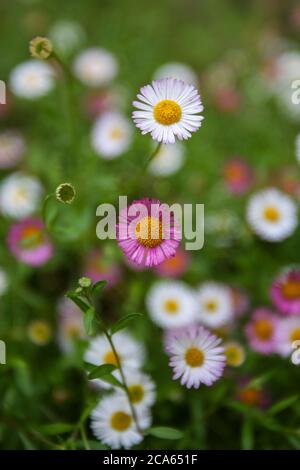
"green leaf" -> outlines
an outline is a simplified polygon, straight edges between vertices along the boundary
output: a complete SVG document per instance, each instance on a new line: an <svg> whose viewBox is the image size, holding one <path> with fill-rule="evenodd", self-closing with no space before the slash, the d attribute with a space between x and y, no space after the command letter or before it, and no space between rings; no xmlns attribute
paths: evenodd
<svg viewBox="0 0 300 470"><path fill-rule="evenodd" d="M106 280L102 280L100 281L99 281L94 284L92 289L93 293L95 293L99 294L102 290L107 284L107 281Z"/></svg>
<svg viewBox="0 0 300 470"><path fill-rule="evenodd" d="M288 408L298 401L299 397L299 395L294 395L280 401L275 404L268 410L268 414L270 415L274 415Z"/></svg>
<svg viewBox="0 0 300 470"><path fill-rule="evenodd" d="M109 374L116 369L116 366L112 364L104 364L93 368L88 375L88 379L93 380L91 379L101 378L106 375Z"/></svg>
<svg viewBox="0 0 300 470"><path fill-rule="evenodd" d="M85 313L89 311L90 310L90 306L84 301L82 299L79 295L72 291L71 291L66 294L66 296L69 298Z"/></svg>
<svg viewBox="0 0 300 470"><path fill-rule="evenodd" d="M89 308L85 313L84 318L84 324L86 332L89 335L93 334L94 330L94 325L95 311L93 308Z"/></svg>
<svg viewBox="0 0 300 470"><path fill-rule="evenodd" d="M54 423L50 424L44 425L40 427L40 431L45 435L55 435L62 434L70 432L74 429L74 424L66 423Z"/></svg>
<svg viewBox="0 0 300 470"><path fill-rule="evenodd" d="M242 426L241 435L241 439L242 449L245 450L252 450L253 448L254 435L253 430L253 423L252 419L248 416L244 419Z"/></svg>
<svg viewBox="0 0 300 470"><path fill-rule="evenodd" d="M114 386L124 389L123 384L111 374L108 374L103 376L102 375L101 380L102 380L107 383Z"/></svg>
<svg viewBox="0 0 300 470"><path fill-rule="evenodd" d="M147 430L147 434L163 439L172 439L170 440L180 439L183 437L183 433L180 431L176 429L169 427L152 427Z"/></svg>
<svg viewBox="0 0 300 470"><path fill-rule="evenodd" d="M134 313L132 314L128 314L127 316L123 317L116 322L111 328L110 330L111 334L113 334L120 330L124 328L132 321L136 319L141 316L143 315L139 313Z"/></svg>

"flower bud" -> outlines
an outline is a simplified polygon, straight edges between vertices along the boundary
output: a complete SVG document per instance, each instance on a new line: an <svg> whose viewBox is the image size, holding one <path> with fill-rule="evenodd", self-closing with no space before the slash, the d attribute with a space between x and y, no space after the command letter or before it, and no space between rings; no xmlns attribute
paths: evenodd
<svg viewBox="0 0 300 470"><path fill-rule="evenodd" d="M61 183L56 189L56 199L65 204L71 204L73 201L75 197L76 193L75 189L71 183Z"/></svg>
<svg viewBox="0 0 300 470"><path fill-rule="evenodd" d="M48 59L51 55L53 51L53 47L52 43L48 38L42 37L35 37L35 38L31 40L29 45L29 49L31 56L37 59L44 60Z"/></svg>

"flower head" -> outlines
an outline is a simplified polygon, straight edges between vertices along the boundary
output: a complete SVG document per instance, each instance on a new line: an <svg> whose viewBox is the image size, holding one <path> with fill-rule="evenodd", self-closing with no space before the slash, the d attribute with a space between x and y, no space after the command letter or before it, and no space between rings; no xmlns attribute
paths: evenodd
<svg viewBox="0 0 300 470"><path fill-rule="evenodd" d="M107 287L112 287L120 281L122 273L120 267L114 260L109 258L105 253L100 250L92 250L87 256L83 270L84 275L92 279L93 283L103 280L107 281Z"/></svg>
<svg viewBox="0 0 300 470"><path fill-rule="evenodd" d="M111 160L116 158L127 151L131 143L132 137L132 132L131 123L122 114L115 112L107 112L102 114L95 123L92 132L92 144L95 150L100 157L106 160Z"/></svg>
<svg viewBox="0 0 300 470"><path fill-rule="evenodd" d="M57 199L61 202L66 204L70 204L74 201L76 194L76 193L75 189L71 183L62 183L57 187L55 192L56 196Z"/></svg>
<svg viewBox="0 0 300 470"><path fill-rule="evenodd" d="M251 347L262 354L269 354L275 352L276 350L278 339L278 330L280 325L280 321L278 317L272 313L269 309L265 308L257 308L254 312L249 323L246 326L245 331Z"/></svg>
<svg viewBox="0 0 300 470"><path fill-rule="evenodd" d="M83 320L83 315L80 309L71 300L67 298L63 298L58 305L58 341L59 345L63 352L68 353L72 351L74 345L74 341L78 338L85 338L85 332Z"/></svg>
<svg viewBox="0 0 300 470"><path fill-rule="evenodd" d="M171 175L177 172L182 166L184 162L185 154L185 150L183 144L177 141L174 145L162 145L153 159L150 163L149 168L149 172L153 175L159 177L163 177Z"/></svg>
<svg viewBox="0 0 300 470"><path fill-rule="evenodd" d="M48 38L42 37L36 37L30 41L29 48L30 53L32 57L37 59L44 60L48 59L51 55L53 51L53 46L51 42Z"/></svg>
<svg viewBox="0 0 300 470"><path fill-rule="evenodd" d="M157 80L170 77L173 77L184 82L188 84L192 84L196 86L198 81L197 76L194 70L188 65L183 63L172 62L170 63L166 63L160 66L156 71L154 77Z"/></svg>
<svg viewBox="0 0 300 470"><path fill-rule="evenodd" d="M37 345L42 346L48 343L51 338L52 334L52 332L51 327L47 321L41 320L36 320L31 322L28 328L28 335L30 339L33 343Z"/></svg>
<svg viewBox="0 0 300 470"><path fill-rule="evenodd" d="M25 152L26 148L25 140L22 135L15 131L11 130L7 130L0 133L0 169L5 169L14 167L22 158Z"/></svg>
<svg viewBox="0 0 300 470"><path fill-rule="evenodd" d="M174 215L168 206L155 199L144 198L133 202L129 208L125 208L120 212L117 230L118 243L125 255L135 263L149 267L155 266L161 263L166 259L174 256L181 240L181 232L177 223L174 219Z"/></svg>
<svg viewBox="0 0 300 470"><path fill-rule="evenodd" d="M183 275L187 270L190 264L190 258L189 253L182 248L179 247L175 254L172 258L167 259L157 266L155 268L156 273L161 277L166 277L177 278Z"/></svg>
<svg viewBox="0 0 300 470"><path fill-rule="evenodd" d="M47 262L53 253L53 247L44 231L44 224L40 219L28 218L11 225L7 238L7 242L11 252L19 261L32 266L38 266Z"/></svg>
<svg viewBox="0 0 300 470"><path fill-rule="evenodd" d="M53 72L49 64L35 60L30 60L16 66L11 73L10 78L10 89L18 97L29 99L37 99L47 94L54 86L53 76Z"/></svg>
<svg viewBox="0 0 300 470"><path fill-rule="evenodd" d="M293 200L287 195L275 188L269 188L252 195L248 203L247 210L247 219L249 224L256 234L263 239L272 242L278 242L283 240L290 236L295 230L298 224L297 207Z"/></svg>
<svg viewBox="0 0 300 470"><path fill-rule="evenodd" d="M92 87L99 87L105 85L114 79L118 72L118 64L114 55L105 49L93 47L83 51L76 58L73 67L75 76L86 85Z"/></svg>
<svg viewBox="0 0 300 470"><path fill-rule="evenodd" d="M295 341L300 342L300 315L299 315L288 318L285 318L280 321L280 325L279 330L277 346L277 352L281 355L285 357L291 355L294 349L293 344Z"/></svg>
<svg viewBox="0 0 300 470"><path fill-rule="evenodd" d="M39 180L34 177L23 174L23 173L18 172L10 175L3 180L2 181L0 187L0 211L4 214L14 218L19 219L29 216L36 210L41 199L43 189Z"/></svg>
<svg viewBox="0 0 300 470"><path fill-rule="evenodd" d="M154 80L151 85L148 85L141 88L140 92L137 96L140 101L134 101L133 104L138 110L133 112L133 119L137 127L140 128L143 134L151 133L152 138L157 141L171 144L175 143L175 136L180 140L191 138L191 133L196 131L200 128L203 117L198 114L204 110L197 90L193 85L189 85L182 81L174 78L164 78L159 80Z"/></svg>
<svg viewBox="0 0 300 470"><path fill-rule="evenodd" d="M271 297L274 304L278 310L282 313L286 315L300 315L300 269L292 269L286 271L277 278L273 283L271 289Z"/></svg>
<svg viewBox="0 0 300 470"><path fill-rule="evenodd" d="M198 289L196 294L197 302L197 319L206 326L212 328L218 328L227 324L232 320L233 314L233 303L230 289L226 286L222 284L214 282L204 282Z"/></svg>
<svg viewBox="0 0 300 470"><path fill-rule="evenodd" d="M253 173L251 168L246 161L240 158L234 158L225 162L224 171L224 179L227 186L230 192L237 194L241 194L248 190L251 185L253 181Z"/></svg>
<svg viewBox="0 0 300 470"><path fill-rule="evenodd" d="M226 364L229 366L234 367L238 367L244 363L245 359L245 351L241 344L236 341L229 341L225 343L224 344L224 352L226 359Z"/></svg>
<svg viewBox="0 0 300 470"><path fill-rule="evenodd" d="M125 369L124 373L130 396L133 404L135 408L142 408L151 406L154 404L156 395L155 390L155 385L151 378L147 375L139 371L134 371ZM126 398L125 390L116 387L115 393L122 396ZM118 377L120 380L120 374L118 371Z"/></svg>
<svg viewBox="0 0 300 470"><path fill-rule="evenodd" d="M221 377L225 366L224 348L220 346L221 340L201 326L170 336L167 346L167 349L170 356L170 365L174 372L174 380L181 378L181 384L185 385L189 388L193 387L198 389L201 383L210 386Z"/></svg>

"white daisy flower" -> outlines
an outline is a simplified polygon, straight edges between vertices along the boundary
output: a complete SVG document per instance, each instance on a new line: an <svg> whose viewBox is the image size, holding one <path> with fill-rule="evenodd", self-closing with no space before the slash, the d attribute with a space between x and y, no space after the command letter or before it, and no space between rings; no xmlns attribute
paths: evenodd
<svg viewBox="0 0 300 470"><path fill-rule="evenodd" d="M47 94L54 86L54 75L50 66L45 62L34 60L29 60L18 65L12 70L9 81L10 88L13 94L22 98L33 99L37 99Z"/></svg>
<svg viewBox="0 0 300 470"><path fill-rule="evenodd" d="M296 144L295 142L296 152L296 158L299 164L300 162L300 134L298 134L296 138Z"/></svg>
<svg viewBox="0 0 300 470"><path fill-rule="evenodd" d="M185 147L179 142L174 143L176 144L170 145L162 145L157 153L149 165L148 170L152 175L158 176L168 176L177 172L182 166L184 162L185 154Z"/></svg>
<svg viewBox="0 0 300 470"><path fill-rule="evenodd" d="M175 63L166 63L159 67L156 71L154 75L154 79L160 79L164 78L173 77L179 80L181 80L188 84L192 84L196 86L198 81L197 76L194 70L187 64L174 62Z"/></svg>
<svg viewBox="0 0 300 470"><path fill-rule="evenodd" d="M55 50L58 54L62 54L64 56L70 54L79 48L83 42L85 38L85 33L80 24L76 22L68 20L59 20L53 24L50 30L48 35L47 35L53 44Z"/></svg>
<svg viewBox="0 0 300 470"><path fill-rule="evenodd" d="M39 180L34 177L25 175L25 174L17 172L10 175L3 180L2 181L0 187L0 211L4 214L17 219L25 218L35 212L41 200L43 190Z"/></svg>
<svg viewBox="0 0 300 470"><path fill-rule="evenodd" d="M115 394L113 394L102 399L93 411L91 415L91 427L94 434L101 442L109 446L113 449L118 449L122 447L128 449L142 441L144 436L137 430L128 402L125 398ZM146 408L136 409L138 421L138 425L141 430L147 429L151 423L151 418Z"/></svg>
<svg viewBox="0 0 300 470"><path fill-rule="evenodd" d="M5 169L13 167L21 160L25 152L26 148L25 140L22 135L17 132L11 130L7 130L0 133L0 169Z"/></svg>
<svg viewBox="0 0 300 470"><path fill-rule="evenodd" d="M199 388L201 383L210 386L221 377L225 366L226 359L224 353L224 348L219 346L221 342L219 338L201 326L185 331L176 335L171 336L167 345L167 349L170 356L170 361L169 363L173 370L174 374L173 379L181 378L181 384L189 388Z"/></svg>
<svg viewBox="0 0 300 470"><path fill-rule="evenodd" d="M283 240L290 236L295 230L298 224L297 206L291 198L287 195L275 188L268 188L257 193L251 196L248 202L246 217L249 224L256 234L263 239L272 242L278 242Z"/></svg>
<svg viewBox="0 0 300 470"><path fill-rule="evenodd" d="M291 355L295 349L292 344L297 341L300 345L300 315L296 316L288 317L281 320L280 325L278 329L277 345L276 350L281 356L286 357Z"/></svg>
<svg viewBox="0 0 300 470"><path fill-rule="evenodd" d="M198 91L195 87L175 78L165 78L153 81L151 85L148 85L141 88L140 92L137 96L140 101L134 101L133 104L139 110L133 112L132 117L137 127L140 128L143 134L151 133L152 138L157 141L171 144L175 143L175 136L180 140L191 138L191 133L197 131L201 126L201 121L205 118L197 114L204 110Z"/></svg>
<svg viewBox="0 0 300 470"><path fill-rule="evenodd" d="M155 389L155 385L150 376L136 370L137 371L127 370L125 367L124 373L126 381L131 398L132 402L136 408L143 407L150 407L154 404L156 395ZM121 388L116 388L116 394L126 397L125 393ZM117 377L120 381L120 374L118 370L118 375Z"/></svg>
<svg viewBox="0 0 300 470"><path fill-rule="evenodd" d="M128 333L123 331L118 331L113 337L114 344L120 360L123 367L129 370L137 370L142 366L145 356L145 352L141 343L140 343ZM85 362L98 366L104 364L110 364L117 365L117 360L105 335L99 335L90 341L90 343L85 353L84 358ZM101 379L93 379L92 383L98 387L108 389L112 387ZM118 371L114 371L113 375L118 378Z"/></svg>
<svg viewBox="0 0 300 470"><path fill-rule="evenodd" d="M153 285L147 294L146 303L150 316L154 322L163 328L175 328L187 326L193 323L195 319L196 309L197 306L194 293L185 283L178 281L161 281Z"/></svg>
<svg viewBox="0 0 300 470"><path fill-rule="evenodd" d="M8 285L8 280L6 272L0 267L0 296L2 295L6 292Z"/></svg>
<svg viewBox="0 0 300 470"><path fill-rule="evenodd" d="M132 137L132 129L131 124L128 119L121 114L116 112L107 112L100 117L95 123L92 132L92 144L95 150L103 159L110 160L118 157L127 151L131 143Z"/></svg>
<svg viewBox="0 0 300 470"><path fill-rule="evenodd" d="M114 79L118 72L118 64L114 55L105 49L95 47L87 49L82 52L77 56L73 65L74 74L78 79L86 85L92 87L99 87L105 85Z"/></svg>
<svg viewBox="0 0 300 470"><path fill-rule="evenodd" d="M58 312L59 316L58 321L58 342L60 347L63 352L68 353L72 352L74 345L74 340L86 337L83 320L83 315L80 309L71 300L67 298L62 298L58 305Z"/></svg>
<svg viewBox="0 0 300 470"><path fill-rule="evenodd" d="M196 293L197 301L197 319L206 326L212 328L218 328L227 324L232 320L233 314L233 306L231 292L229 288L224 285L214 282L204 282L199 288Z"/></svg>

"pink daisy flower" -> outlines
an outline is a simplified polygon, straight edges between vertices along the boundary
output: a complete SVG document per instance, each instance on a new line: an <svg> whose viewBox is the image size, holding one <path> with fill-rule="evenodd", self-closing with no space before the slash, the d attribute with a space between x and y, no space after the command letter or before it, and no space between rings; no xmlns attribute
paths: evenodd
<svg viewBox="0 0 300 470"><path fill-rule="evenodd" d="M278 331L280 323L280 319L275 315L273 313L270 309L261 307L255 310L250 321L245 328L245 332L248 339L249 343L253 350L260 352L262 354L269 354L275 352L276 350L278 338Z"/></svg>
<svg viewBox="0 0 300 470"><path fill-rule="evenodd" d="M118 243L126 257L137 264L149 267L155 266L161 263L165 260L174 256L181 240L181 231L179 226L174 219L174 215L165 204L161 204L159 200L147 198L134 201L129 207L124 208L120 213L119 218L119 223L117 227L117 233Z"/></svg>
<svg viewBox="0 0 300 470"><path fill-rule="evenodd" d="M174 374L173 379L181 378L181 384L188 387L200 388L201 383L210 386L222 376L226 361L224 353L224 348L220 347L221 339L211 333L202 326L198 326L170 336L166 348L170 356L170 360L169 364L173 370Z"/></svg>
<svg viewBox="0 0 300 470"><path fill-rule="evenodd" d="M241 194L245 192L249 189L253 182L254 178L253 172L251 168L246 161L241 158L237 157L229 160L225 163L224 168L224 179L227 186L230 192L237 194Z"/></svg>
<svg viewBox="0 0 300 470"><path fill-rule="evenodd" d="M11 252L19 261L32 266L39 266L47 262L53 253L53 246L44 232L44 225L41 219L34 218L26 218L19 222L12 225L10 228L7 238L7 243Z"/></svg>
<svg viewBox="0 0 300 470"><path fill-rule="evenodd" d="M293 269L289 270L282 274L274 281L270 292L272 300L277 309L282 313L286 315L300 315L300 269Z"/></svg>
<svg viewBox="0 0 300 470"><path fill-rule="evenodd" d="M107 280L107 286L112 287L120 281L121 277L121 269L119 265L107 259L104 253L101 252L101 250L93 250L88 254L85 265L84 270L84 275L92 279L93 283L103 280Z"/></svg>
<svg viewBox="0 0 300 470"><path fill-rule="evenodd" d="M188 253L184 249L179 247L179 248L174 256L165 260L159 265L155 269L156 273L161 277L166 277L177 278L183 275L187 270L189 266L190 262L190 257Z"/></svg>

